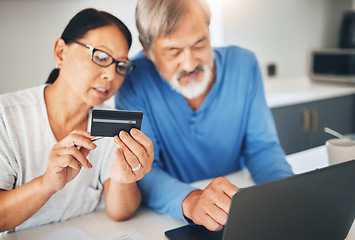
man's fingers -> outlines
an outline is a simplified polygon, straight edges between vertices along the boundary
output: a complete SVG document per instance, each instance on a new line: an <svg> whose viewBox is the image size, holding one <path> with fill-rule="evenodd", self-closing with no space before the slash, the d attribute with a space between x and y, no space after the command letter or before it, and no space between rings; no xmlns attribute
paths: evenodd
<svg viewBox="0 0 355 240"><path fill-rule="evenodd" d="M214 212L213 218L217 223L223 226L226 224L228 216L228 212L227 212L223 209L222 209L218 206L217 205L213 205L212 210L213 214Z"/></svg>
<svg viewBox="0 0 355 240"><path fill-rule="evenodd" d="M223 177L219 177L215 179L205 188L204 192L218 207L222 209L227 213L229 212L230 205L232 196L233 196L238 189L239 188L232 184L225 178Z"/></svg>
<svg viewBox="0 0 355 240"><path fill-rule="evenodd" d="M208 230L213 231L218 231L222 229L223 227L223 225L218 223L215 219L210 216L210 215L206 213L201 216L202 225L204 225Z"/></svg>
<svg viewBox="0 0 355 240"><path fill-rule="evenodd" d="M224 193L219 193L215 194L211 194L210 197L213 202L215 207L218 208L226 214L228 215L231 202L231 198L227 195ZM216 210L218 209L214 209ZM215 211L217 212L219 211Z"/></svg>
<svg viewBox="0 0 355 240"><path fill-rule="evenodd" d="M227 178L223 177L220 177L216 178L207 186L211 188L218 192L223 192L231 199L233 196L239 189L238 187L231 183L230 182Z"/></svg>
<svg viewBox="0 0 355 240"><path fill-rule="evenodd" d="M222 188L225 194L231 199L233 196L239 189L238 187L232 184L226 179L226 181L228 181L227 183L222 186Z"/></svg>

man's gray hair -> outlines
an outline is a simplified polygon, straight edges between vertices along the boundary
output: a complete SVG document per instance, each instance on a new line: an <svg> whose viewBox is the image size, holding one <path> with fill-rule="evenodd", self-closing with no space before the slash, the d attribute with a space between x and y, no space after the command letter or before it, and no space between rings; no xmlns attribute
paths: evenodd
<svg viewBox="0 0 355 240"><path fill-rule="evenodd" d="M208 4L205 0L138 0L135 14L136 22L137 27L141 41L150 49L153 41L157 38L162 36L166 36L172 33L178 28L181 21L185 14L191 11L191 2L194 1L200 6L205 16L206 25L209 26L211 17L211 13Z"/></svg>

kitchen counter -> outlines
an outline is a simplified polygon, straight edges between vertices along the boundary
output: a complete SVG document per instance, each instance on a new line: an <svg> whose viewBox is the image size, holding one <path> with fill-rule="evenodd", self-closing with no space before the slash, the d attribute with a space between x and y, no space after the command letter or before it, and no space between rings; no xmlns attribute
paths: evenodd
<svg viewBox="0 0 355 240"><path fill-rule="evenodd" d="M315 82L311 81L309 77L305 76L301 77L282 79L264 79L264 85L267 103L270 108L282 107L283 106L298 104L315 101L331 98L338 97L355 94L355 85L346 84L328 83Z"/></svg>
<svg viewBox="0 0 355 240"><path fill-rule="evenodd" d="M168 230L186 225L186 222L163 215L151 210L145 206L141 206L138 210L134 217L126 221L116 222L110 219L104 210L97 211L65 221L53 223L16 232L0 237L1 240L17 240L22 239L33 240L37 240L44 237L49 240L49 235L54 233L57 239L66 239L57 231L65 229L80 231L81 237L84 233L87 239L93 239L92 237L99 239L114 239L113 235L123 231L132 230L137 232L144 236L142 239L166 240L164 232ZM293 171L298 174L314 170L314 169L328 166L328 161L326 148L323 144L323 146L305 151L289 155L286 158L292 167ZM233 173L226 176L231 182L241 187L246 187L255 185L248 170L244 170ZM200 188L205 188L211 181L211 179L201 180L190 185ZM355 225L354 223L346 239L347 240L355 240ZM126 234L126 238L121 234L122 238L114 238L116 239L139 239Z"/></svg>

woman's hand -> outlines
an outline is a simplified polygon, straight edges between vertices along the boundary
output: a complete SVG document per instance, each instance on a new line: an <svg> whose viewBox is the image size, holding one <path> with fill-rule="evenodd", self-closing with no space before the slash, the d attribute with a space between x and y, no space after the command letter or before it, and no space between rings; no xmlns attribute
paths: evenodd
<svg viewBox="0 0 355 240"><path fill-rule="evenodd" d="M93 167L86 158L90 151L96 148L95 144L91 142L92 137L89 132L83 131L75 130L66 137L53 146L49 155L48 163L46 172L43 176L45 180L44 183L49 187L55 192L60 190L65 187L66 184L75 178L80 171L81 167L88 168L88 169Z"/></svg>
<svg viewBox="0 0 355 240"><path fill-rule="evenodd" d="M132 138L127 132L121 131L118 138L117 134L114 138L115 143L117 147L115 154L115 161L111 169L110 174L111 181L121 184L125 184L135 182L141 179L147 173L151 170L151 166L154 158L154 153L152 141L145 135L137 129L131 129L130 134L134 137Z"/></svg>

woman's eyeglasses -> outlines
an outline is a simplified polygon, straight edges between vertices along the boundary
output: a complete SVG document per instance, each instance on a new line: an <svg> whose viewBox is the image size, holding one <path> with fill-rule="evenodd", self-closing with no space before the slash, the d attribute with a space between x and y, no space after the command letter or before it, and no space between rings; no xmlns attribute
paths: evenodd
<svg viewBox="0 0 355 240"><path fill-rule="evenodd" d="M128 61L120 61L116 60L109 54L104 51L85 44L79 42L74 40L69 41L75 43L76 43L89 49L92 53L92 61L96 64L102 67L108 67L115 62L116 66L116 72L121 75L123 76L127 76L128 75L134 70L134 66L132 62Z"/></svg>

